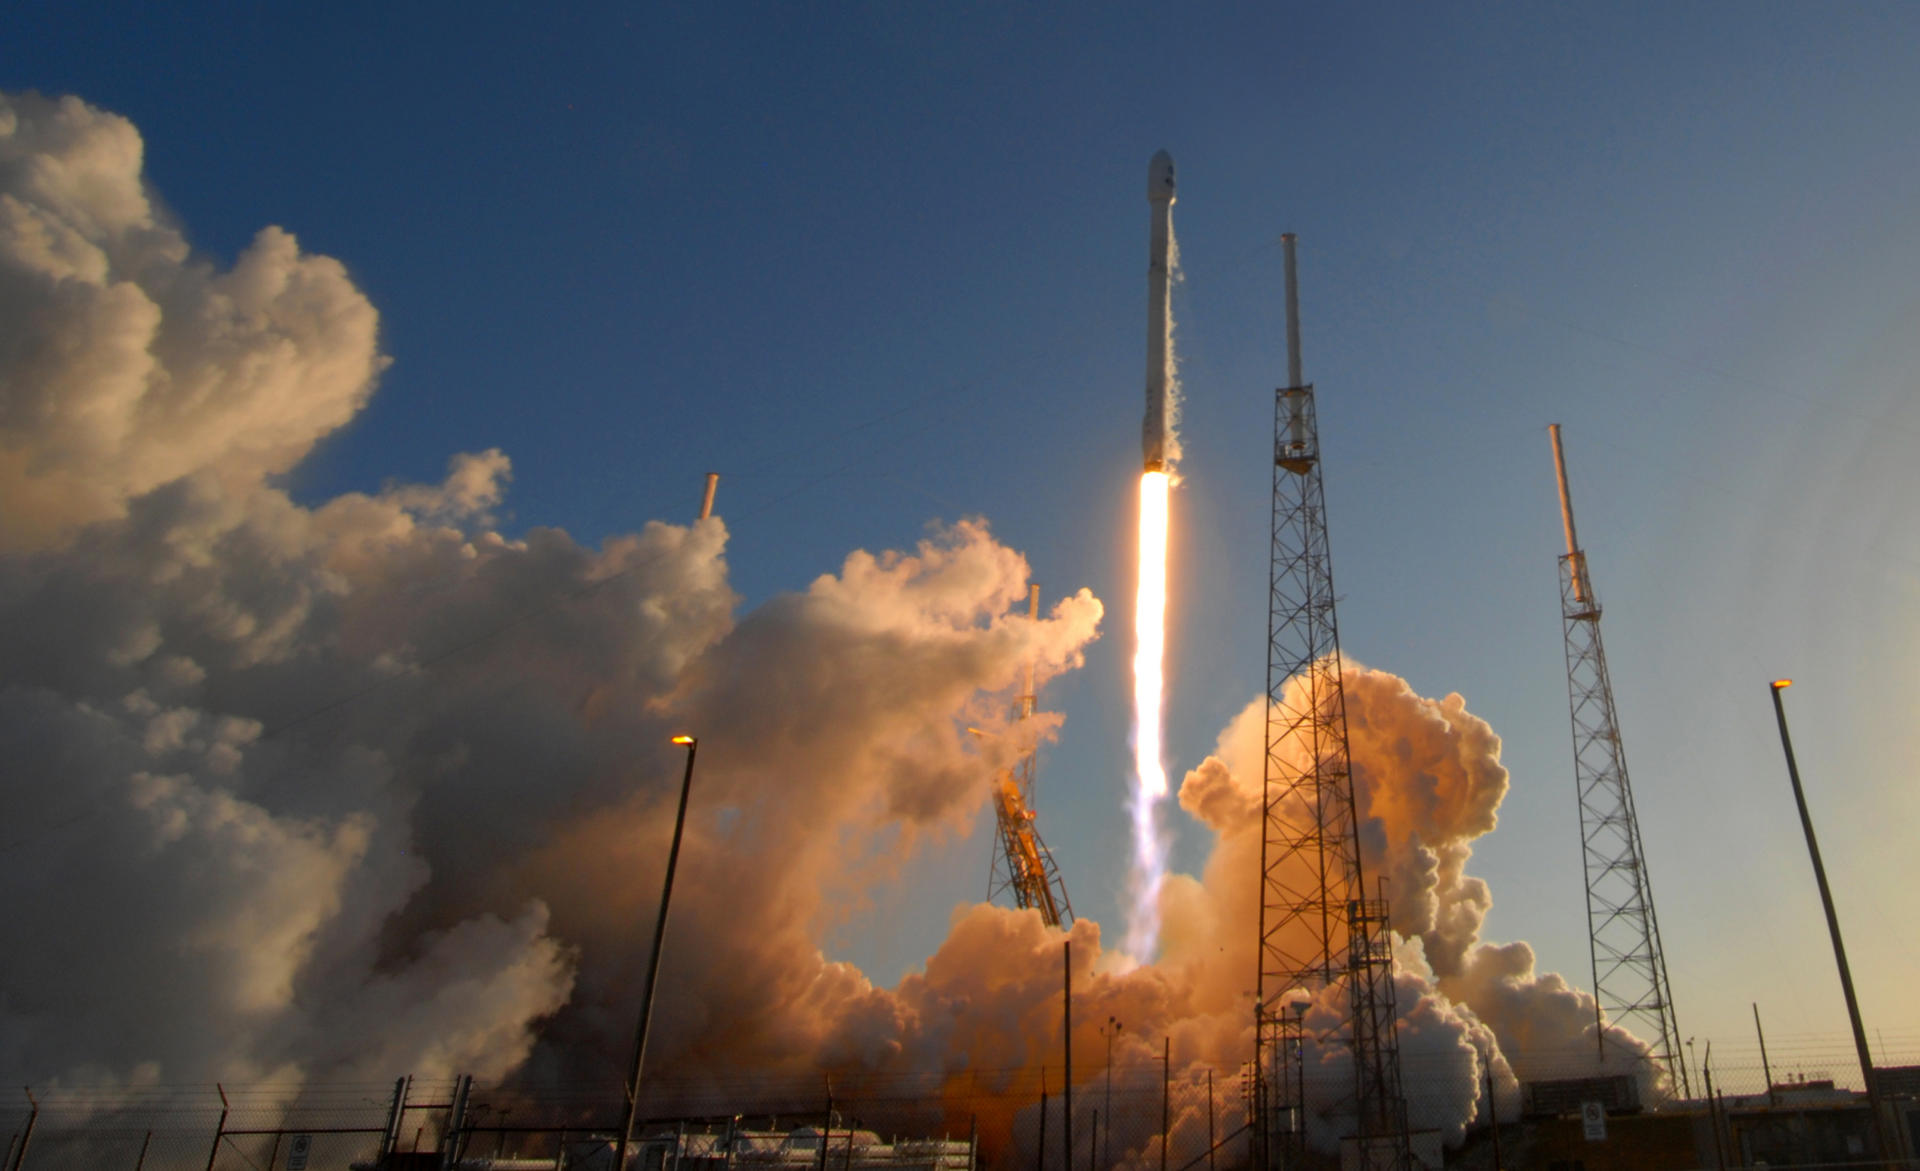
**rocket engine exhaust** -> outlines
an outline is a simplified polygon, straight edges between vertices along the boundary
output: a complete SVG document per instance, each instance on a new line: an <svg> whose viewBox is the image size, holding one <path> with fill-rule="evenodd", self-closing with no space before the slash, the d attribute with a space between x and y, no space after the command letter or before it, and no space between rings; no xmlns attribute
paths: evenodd
<svg viewBox="0 0 1920 1171"><path fill-rule="evenodd" d="M1138 545L1139 568L1135 609L1134 706L1135 779L1131 807L1133 826L1132 908L1129 914L1125 950L1137 963L1151 962L1158 947L1159 924L1158 901L1167 866L1167 848L1159 823L1159 810L1169 791L1161 744L1171 464L1178 454L1170 402L1174 380L1170 303L1172 233L1171 208L1176 196L1173 160L1162 150L1149 161L1148 199L1151 206L1146 397Z"/></svg>

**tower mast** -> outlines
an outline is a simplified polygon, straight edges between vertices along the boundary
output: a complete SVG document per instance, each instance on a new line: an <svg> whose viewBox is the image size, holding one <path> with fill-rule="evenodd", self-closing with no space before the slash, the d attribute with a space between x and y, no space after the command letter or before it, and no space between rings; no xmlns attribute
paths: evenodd
<svg viewBox="0 0 1920 1171"><path fill-rule="evenodd" d="M1595 1036L1599 1061L1607 1061L1606 1018L1651 1041L1649 1057L1677 1079L1684 1095L1691 1096L1685 1064L1675 1062L1679 1036L1644 853L1637 822L1600 629L1601 608L1594 593L1584 552L1579 546L1558 423L1549 425L1567 552L1559 558L1564 636L1576 785L1581 826L1592 975L1596 1007Z"/></svg>
<svg viewBox="0 0 1920 1171"><path fill-rule="evenodd" d="M1009 892L1019 908L1038 910L1049 927L1071 926L1073 917L1065 886L1049 849L1037 832L1033 807L1037 765L1037 742L1028 744L1017 762L997 775L993 792L998 838L990 864L988 901ZM1017 723L1031 719L1037 707L1034 669L1030 661L1026 667L1024 692L1016 699L1015 715ZM1038 621L1039 585L1029 584L1029 621Z"/></svg>
<svg viewBox="0 0 1920 1171"><path fill-rule="evenodd" d="M1276 392L1268 641L1268 693L1256 1017L1256 1167L1296 1166L1303 1151L1303 1102L1282 1101L1280 1088L1303 1095L1297 1080L1287 1078L1289 1006L1340 980L1346 980L1360 1165L1368 1171L1404 1171L1411 1162L1396 1036L1391 950L1384 896L1369 897L1360 855L1313 388L1302 379L1294 235L1283 235L1289 384Z"/></svg>

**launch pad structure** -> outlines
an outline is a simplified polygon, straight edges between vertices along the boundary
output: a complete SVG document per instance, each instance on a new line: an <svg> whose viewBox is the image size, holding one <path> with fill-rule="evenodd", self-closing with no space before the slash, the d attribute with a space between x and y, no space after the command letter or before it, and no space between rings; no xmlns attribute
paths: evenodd
<svg viewBox="0 0 1920 1171"><path fill-rule="evenodd" d="M994 781L993 798L996 817L996 840L989 868L988 902L1010 893L1017 908L1038 910L1048 927L1068 927L1074 920L1065 885L1051 853L1037 831L1034 804L1037 769L1037 742L1028 742L1014 765L1001 770ZM1015 701L1015 727L1031 719L1036 709L1036 683L1032 662L1028 662L1023 692ZM1039 585L1029 584L1029 620L1038 622Z"/></svg>
<svg viewBox="0 0 1920 1171"><path fill-rule="evenodd" d="M1299 1007L1323 989L1345 981L1352 1057L1358 1166L1368 1171L1406 1171L1412 1163L1396 1033L1392 958L1384 884L1370 897L1360 853L1313 386L1302 379L1294 235L1283 235L1289 384L1276 391L1268 637L1268 691L1256 1004L1254 1168L1298 1167L1304 1147L1305 1105L1300 1080L1288 1073L1301 1039Z"/></svg>
<svg viewBox="0 0 1920 1171"><path fill-rule="evenodd" d="M1567 552L1559 558L1564 638L1575 776L1580 818L1595 1010L1595 1041L1600 1064L1607 1063L1606 1020L1649 1040L1648 1057L1660 1066L1688 1098L1692 1097L1685 1063L1676 1061L1680 1038L1629 779L1600 627L1601 611L1577 537L1558 423L1548 427L1553 449ZM1616 1055L1637 1062L1640 1054L1621 1052Z"/></svg>

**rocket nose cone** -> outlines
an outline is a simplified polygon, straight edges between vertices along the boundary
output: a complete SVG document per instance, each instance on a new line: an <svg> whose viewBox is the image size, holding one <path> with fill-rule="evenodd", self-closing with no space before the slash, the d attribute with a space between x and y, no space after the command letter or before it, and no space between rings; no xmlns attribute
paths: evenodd
<svg viewBox="0 0 1920 1171"><path fill-rule="evenodd" d="M1148 197L1151 202L1172 201L1175 197L1176 186L1173 160L1166 150L1157 151L1150 161L1149 170Z"/></svg>

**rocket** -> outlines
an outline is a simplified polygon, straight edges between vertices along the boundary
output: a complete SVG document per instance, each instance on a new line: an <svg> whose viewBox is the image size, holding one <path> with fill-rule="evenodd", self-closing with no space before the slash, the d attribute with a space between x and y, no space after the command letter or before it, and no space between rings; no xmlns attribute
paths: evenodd
<svg viewBox="0 0 1920 1171"><path fill-rule="evenodd" d="M1176 197L1173 159L1162 149L1150 159L1147 194L1151 209L1150 248L1148 283L1148 333L1145 412L1143 427L1144 472L1166 471L1169 457L1169 399L1171 388L1171 324L1169 302L1170 271L1171 209Z"/></svg>

